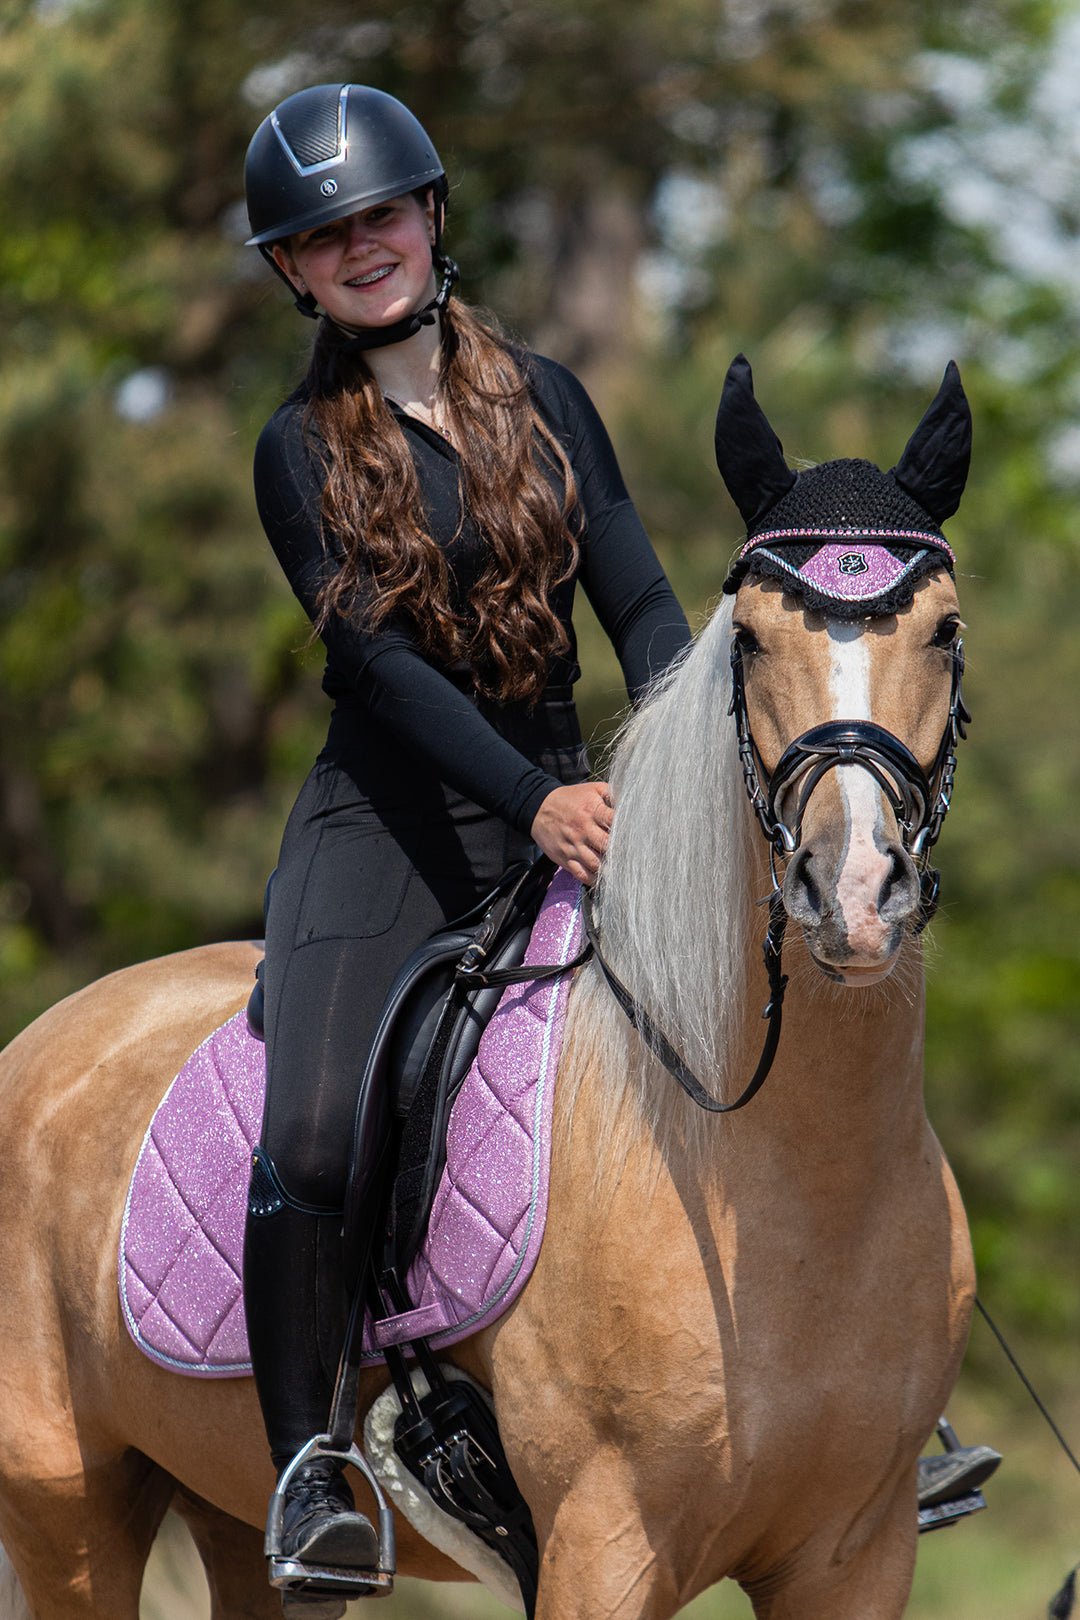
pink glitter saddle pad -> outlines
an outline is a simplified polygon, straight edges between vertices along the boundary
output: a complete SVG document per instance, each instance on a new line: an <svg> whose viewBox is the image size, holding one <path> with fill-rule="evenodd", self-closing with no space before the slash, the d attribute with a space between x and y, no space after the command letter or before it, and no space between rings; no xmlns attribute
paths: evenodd
<svg viewBox="0 0 1080 1620"><path fill-rule="evenodd" d="M186 1062L155 1114L144 1139L127 1197L119 1247L119 1291L125 1322L137 1346L154 1361L182 1374L214 1377L250 1373L241 1279L242 1247L251 1149L259 1136L265 1081L264 1046L250 1035L243 1011L216 1030ZM540 1248L547 1210L552 1102L570 981L569 976L507 987L450 1114L446 1164L434 1202L428 1233L408 1275L412 1311L368 1328L367 1359L380 1359L382 1347L423 1336L442 1346L467 1336L505 1311L526 1283ZM525 963L566 962L579 950L582 931L580 887L562 871L552 880L526 954Z"/></svg>

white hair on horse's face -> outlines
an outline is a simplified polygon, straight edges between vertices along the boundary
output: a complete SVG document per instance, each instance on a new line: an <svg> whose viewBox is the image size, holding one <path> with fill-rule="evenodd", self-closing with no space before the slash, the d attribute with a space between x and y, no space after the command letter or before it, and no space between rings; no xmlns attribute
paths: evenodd
<svg viewBox="0 0 1080 1620"><path fill-rule="evenodd" d="M733 1071L742 1059L741 1036L747 972L759 968L763 1002L767 989L758 946L749 929L754 828L743 784L734 721L728 712L731 695L730 648L734 599L726 597L683 660L663 678L645 706L627 722L618 740L610 775L615 805L614 824L597 891L597 909L605 952L613 968L712 1094L730 1098L744 1076ZM717 1121L691 1103L634 1032L594 962L581 970L571 998L566 1040L572 1053L561 1080L574 1096L588 1067L609 1093L603 1117L610 1139L598 1145L598 1167L617 1151L629 1093L661 1141L667 1126L715 1145Z"/></svg>

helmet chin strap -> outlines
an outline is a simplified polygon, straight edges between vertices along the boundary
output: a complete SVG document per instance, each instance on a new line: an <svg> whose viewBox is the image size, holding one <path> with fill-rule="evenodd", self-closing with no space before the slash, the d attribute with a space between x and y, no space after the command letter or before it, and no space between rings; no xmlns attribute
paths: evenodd
<svg viewBox="0 0 1080 1620"><path fill-rule="evenodd" d="M270 246L261 242L258 246L259 252L269 266L288 288L293 297L295 308L303 315L313 319L319 319L319 314L315 298L310 292L300 294L291 279L275 260Z"/></svg>
<svg viewBox="0 0 1080 1620"><path fill-rule="evenodd" d="M442 279L436 296L421 309L388 326L374 328L368 327L360 328L348 326L334 319L330 322L349 337L349 341L342 346L342 352L347 356L359 354L372 349L393 345L411 338L424 326L432 325L445 308L453 287L460 275L456 262L440 253L433 252L433 262Z"/></svg>

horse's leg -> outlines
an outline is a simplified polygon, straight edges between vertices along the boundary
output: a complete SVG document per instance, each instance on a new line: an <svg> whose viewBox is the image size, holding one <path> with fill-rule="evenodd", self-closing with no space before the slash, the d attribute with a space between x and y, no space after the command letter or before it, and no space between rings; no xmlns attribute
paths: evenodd
<svg viewBox="0 0 1080 1620"><path fill-rule="evenodd" d="M536 1620L670 1620L682 1606L676 1596L670 1570L657 1558L638 1515L631 1507L612 1522L590 1513L591 1499L580 1499L571 1492L547 1540L541 1565Z"/></svg>
<svg viewBox="0 0 1080 1620"><path fill-rule="evenodd" d="M538 1537L542 1549L536 1620L669 1620L681 1606L672 1567L665 1554L665 1537L654 1537L652 1544L628 1465L617 1448L594 1434L592 1456L577 1463L572 1483L561 1495L549 1519L542 1508L536 1513Z"/></svg>
<svg viewBox="0 0 1080 1620"><path fill-rule="evenodd" d="M0 1534L26 1598L32 1620L138 1620L140 1590L148 1554L175 1487L171 1476L134 1449L83 1470L74 1438L70 1472L60 1472L43 1433L41 1458L36 1478L23 1474L0 1485Z"/></svg>
<svg viewBox="0 0 1080 1620"><path fill-rule="evenodd" d="M188 1526L200 1555L206 1574L211 1594L211 1620L281 1620L281 1595L269 1586L261 1531L232 1517L193 1493L181 1489L174 1500L173 1508Z"/></svg>
<svg viewBox="0 0 1080 1620"><path fill-rule="evenodd" d="M898 1490L869 1535L856 1524L838 1546L812 1543L770 1575L755 1579L739 1577L752 1602L757 1620L901 1620L908 1602L915 1566L917 1543L914 1490L910 1487Z"/></svg>
<svg viewBox="0 0 1080 1620"><path fill-rule="evenodd" d="M594 1461L581 1469L555 1509L549 1523L537 1522L542 1552L536 1620L670 1620L702 1587L691 1572L708 1548L680 1545L680 1503L671 1499L665 1508L643 1480L635 1487L625 1458L597 1435ZM916 1549L914 1491L899 1489L870 1534L858 1520L839 1544L820 1537L753 1577L744 1571L735 1575L751 1599L757 1620L901 1620L910 1596Z"/></svg>

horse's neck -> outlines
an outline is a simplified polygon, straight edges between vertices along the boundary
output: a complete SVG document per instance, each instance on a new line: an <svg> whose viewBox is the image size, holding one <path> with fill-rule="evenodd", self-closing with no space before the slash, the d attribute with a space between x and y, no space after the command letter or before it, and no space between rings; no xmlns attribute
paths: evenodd
<svg viewBox="0 0 1080 1620"><path fill-rule="evenodd" d="M571 1102L558 1093L559 1110L585 1180L617 1178L638 1206L651 1201L658 1181L671 1177L684 1204L716 1194L743 1202L793 1198L835 1208L842 1193L847 1202L873 1201L883 1177L902 1176L914 1158L925 1158L928 1133L922 1090L924 1004L921 956L917 943L909 947L902 990L889 983L855 991L825 984L798 941L792 941L785 967L791 974L778 1053L764 1086L744 1108L724 1116L702 1113L657 1062L651 1079L660 1099L659 1124L648 1122L628 1091L620 1107L598 1063L583 1065ZM758 1063L765 1026L760 1016L768 986L758 957L748 975L745 1035L726 1101L742 1090Z"/></svg>
<svg viewBox="0 0 1080 1620"><path fill-rule="evenodd" d="M872 1201L883 1177L902 1176L912 1160L925 1157L928 1132L923 1096L924 985L921 946L911 940L893 975L880 984L854 990L829 983L809 958L800 935L790 928L783 965L789 977L778 1052L765 1084L744 1108L723 1117L702 1114L657 1063L654 1082L681 1120L671 1132L643 1127L638 1164L645 1185L654 1143L672 1171L685 1144L685 1164L675 1175L685 1189L696 1179L707 1196L713 1188L741 1198L752 1184L754 1199L794 1197L812 1204ZM725 1100L732 1101L744 1088L758 1064L766 1027L761 1014L769 993L766 974L756 944L747 967L741 1051L730 1078ZM758 908L748 937L758 940L763 926ZM768 892L765 880L754 892Z"/></svg>
<svg viewBox="0 0 1080 1620"><path fill-rule="evenodd" d="M758 1160L757 1181L765 1174L779 1187L797 1187L834 1198L842 1186L851 1196L873 1200L882 1177L904 1173L904 1165L925 1153L927 1128L922 1089L923 1005L920 961L905 964L914 983L907 986L911 1001L886 985L859 990L800 983L817 969L801 963L789 988L779 1053L763 1091L735 1119L733 1131L740 1163L749 1157Z"/></svg>
<svg viewBox="0 0 1080 1620"><path fill-rule="evenodd" d="M656 1061L641 1070L642 1046L598 975L587 978L573 1006L558 1107L580 1175L599 1181L622 1175L638 1201L651 1199L657 1164L666 1164L687 1197L695 1181L708 1199L717 1187L743 1200L795 1196L812 1204L845 1190L848 1204L873 1198L876 1179L902 1173L915 1157L926 1160L928 1135L922 1092L924 991L921 945L911 940L892 974L880 984L851 989L828 982L810 958L799 930L792 924L784 949L784 972L789 976L778 1053L763 1087L742 1110L720 1117L700 1111ZM704 1043L714 1054L730 1054L723 1099L729 1103L746 1087L758 1064L766 1029L761 1014L770 993L761 953L765 909L756 902L771 886L764 843L755 837L742 851L752 863L741 922L728 935L736 945L733 991L740 983L744 1017L731 1023L731 1008L720 1011L725 1023ZM667 1010L663 991L654 985L644 998L662 1028ZM719 1077L704 1066L701 1072L714 1087ZM632 916L635 909L624 899L621 910ZM681 1047L681 1030L670 1029Z"/></svg>

